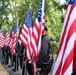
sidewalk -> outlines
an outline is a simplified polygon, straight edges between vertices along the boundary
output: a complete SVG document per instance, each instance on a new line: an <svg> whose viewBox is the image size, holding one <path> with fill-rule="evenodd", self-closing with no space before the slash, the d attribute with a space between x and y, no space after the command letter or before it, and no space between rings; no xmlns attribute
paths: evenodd
<svg viewBox="0 0 76 75"><path fill-rule="evenodd" d="M0 75L22 75L22 70L20 68L19 71L13 72L12 69L14 68L9 68L8 65L2 65L0 62ZM53 63L52 69L51 72L47 75L52 75L53 68L55 63Z"/></svg>
<svg viewBox="0 0 76 75"><path fill-rule="evenodd" d="M8 71L4 68L2 64L0 62L0 75L9 75Z"/></svg>

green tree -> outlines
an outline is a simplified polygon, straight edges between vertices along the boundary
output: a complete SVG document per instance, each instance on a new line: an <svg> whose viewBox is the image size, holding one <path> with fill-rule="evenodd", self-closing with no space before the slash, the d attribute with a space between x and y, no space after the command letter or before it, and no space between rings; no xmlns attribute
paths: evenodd
<svg viewBox="0 0 76 75"><path fill-rule="evenodd" d="M0 0L0 29L3 29L5 34L8 28L8 23L10 26L11 32L12 32L14 25L17 20L19 21L19 29L21 28L24 22L27 12L27 11L30 6L33 20L33 24L34 23L36 16L36 15L38 11L39 4L41 0ZM61 5L59 2L59 0L45 0L45 24L48 28L48 34L51 39L52 39L53 43L54 44L56 48L55 50L57 50L58 43L60 38L61 33L64 20L65 14L65 8L66 4Z"/></svg>

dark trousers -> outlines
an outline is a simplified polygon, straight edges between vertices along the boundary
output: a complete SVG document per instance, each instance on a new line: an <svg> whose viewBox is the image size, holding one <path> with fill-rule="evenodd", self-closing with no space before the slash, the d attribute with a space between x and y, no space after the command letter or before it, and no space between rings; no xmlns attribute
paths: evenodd
<svg viewBox="0 0 76 75"><path fill-rule="evenodd" d="M9 65L13 64L10 62L12 62L11 57L12 57L10 51L8 54L8 61L11 61L7 63L9 63Z"/></svg>
<svg viewBox="0 0 76 75"><path fill-rule="evenodd" d="M26 75L26 67L24 63L23 62L22 69L22 75Z"/></svg>
<svg viewBox="0 0 76 75"><path fill-rule="evenodd" d="M15 55L13 55L13 62L15 66L14 65L14 69L17 69L18 70L19 63L18 62L18 57Z"/></svg>
<svg viewBox="0 0 76 75"><path fill-rule="evenodd" d="M23 56L20 56L18 55L19 60L20 64L20 68L22 69L23 61Z"/></svg>
<svg viewBox="0 0 76 75"><path fill-rule="evenodd" d="M3 65L4 63L4 59L3 54L1 49L0 52L0 61Z"/></svg>
<svg viewBox="0 0 76 75"><path fill-rule="evenodd" d="M32 71L32 64L28 63L27 63L26 67L29 74L30 75L34 75L34 73Z"/></svg>
<svg viewBox="0 0 76 75"><path fill-rule="evenodd" d="M5 62L5 64L8 64L8 51L2 51Z"/></svg>
<svg viewBox="0 0 76 75"><path fill-rule="evenodd" d="M15 59L14 55L10 52L9 53L9 58L10 60L9 65L11 65L11 67L14 67L14 63Z"/></svg>
<svg viewBox="0 0 76 75"><path fill-rule="evenodd" d="M32 71L32 65L29 63L27 63L25 67L25 64L23 64L22 75L25 75L26 71L27 68L27 70L29 75L34 75L34 73Z"/></svg>
<svg viewBox="0 0 76 75"><path fill-rule="evenodd" d="M70 75L76 75L76 72L74 72Z"/></svg>

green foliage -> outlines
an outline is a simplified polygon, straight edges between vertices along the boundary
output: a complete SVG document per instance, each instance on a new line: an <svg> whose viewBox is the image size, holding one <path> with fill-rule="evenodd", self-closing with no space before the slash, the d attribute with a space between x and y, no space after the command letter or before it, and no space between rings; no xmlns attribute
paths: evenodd
<svg viewBox="0 0 76 75"><path fill-rule="evenodd" d="M51 40L58 41L60 37L61 31L63 25L64 15L65 9L63 7L59 6L59 4L55 1L53 0L49 2L49 5L46 1L46 6L47 4L46 9L46 25L48 28L48 35L53 39ZM61 10L61 8L62 8L62 9ZM47 11L48 11L48 12L47 13ZM50 33L51 33L51 34L50 35Z"/></svg>
<svg viewBox="0 0 76 75"><path fill-rule="evenodd" d="M54 53L56 53L58 48L58 42L54 41L52 41L52 48Z"/></svg>
<svg viewBox="0 0 76 75"><path fill-rule="evenodd" d="M41 0L0 0L0 29L3 29L4 33L5 34L8 29L8 25L10 25L10 28L11 32L12 32L14 25L17 20L19 21L19 29L21 28L25 19L27 12L28 8L31 8L31 12L33 20L33 24L34 23L36 16L36 15L38 11L39 4ZM65 9L66 5L64 4L65 5L60 5L60 3L55 0L45 0L45 25L47 26L48 30L48 34L51 39L52 39L54 47L55 47L54 50L56 52L58 47L58 43L60 38L61 33L64 20L65 14ZM10 15L13 17L8 16Z"/></svg>

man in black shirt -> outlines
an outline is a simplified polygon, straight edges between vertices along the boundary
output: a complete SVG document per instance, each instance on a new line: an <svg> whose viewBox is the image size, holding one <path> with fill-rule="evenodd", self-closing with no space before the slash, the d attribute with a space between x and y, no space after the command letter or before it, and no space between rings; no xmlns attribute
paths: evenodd
<svg viewBox="0 0 76 75"><path fill-rule="evenodd" d="M48 28L44 27L44 32L42 34L41 47L40 53L37 63L37 68L41 68L40 74L44 75L48 75L49 71L50 72L53 60L52 55L52 49L50 45L50 39L47 34L47 29ZM46 69L45 70L45 68L46 68Z"/></svg>

